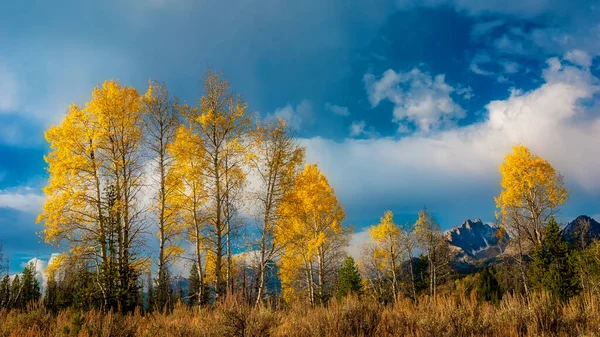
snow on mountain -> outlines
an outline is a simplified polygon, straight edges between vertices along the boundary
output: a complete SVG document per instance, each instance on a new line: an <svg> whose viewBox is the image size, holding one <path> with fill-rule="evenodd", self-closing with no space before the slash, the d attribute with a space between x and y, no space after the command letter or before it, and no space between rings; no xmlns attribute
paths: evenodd
<svg viewBox="0 0 600 337"><path fill-rule="evenodd" d="M491 226L482 222L479 218L474 221L467 219L462 225L456 226L445 233L446 239L450 245L458 254L463 253L467 257L477 259L481 259L494 257L500 254L506 243L508 237L505 235L504 239L501 246L499 244L499 239L496 234L499 228L495 226Z"/></svg>

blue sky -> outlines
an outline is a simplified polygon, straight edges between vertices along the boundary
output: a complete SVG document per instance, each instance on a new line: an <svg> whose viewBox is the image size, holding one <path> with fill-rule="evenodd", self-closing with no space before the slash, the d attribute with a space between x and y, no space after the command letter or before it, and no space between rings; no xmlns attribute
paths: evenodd
<svg viewBox="0 0 600 337"><path fill-rule="evenodd" d="M202 74L209 66L221 72L262 118L286 117L307 149L308 161L318 163L330 180L346 210L347 220L358 228L357 242L364 238L363 228L376 222L386 209L394 210L398 221L414 221L417 211L426 204L444 228L450 228L469 218L494 219L494 196L499 193L498 166L512 145L522 143L547 159L564 175L571 194L560 215L566 220L581 214L600 215L600 100L598 95L600 71L600 3L596 1L514 0L500 1L454 0L295 1L264 0L199 1L183 0L111 0L102 2L84 1L5 1L0 4L0 236L15 272L23 262L37 256L46 258L57 249L42 244L36 234L42 227L33 223L43 201L40 189L46 180L43 157L47 150L42 131L60 121L69 103L88 101L93 87L110 78L143 90L149 78L165 81L172 93L193 104L200 95Z"/></svg>

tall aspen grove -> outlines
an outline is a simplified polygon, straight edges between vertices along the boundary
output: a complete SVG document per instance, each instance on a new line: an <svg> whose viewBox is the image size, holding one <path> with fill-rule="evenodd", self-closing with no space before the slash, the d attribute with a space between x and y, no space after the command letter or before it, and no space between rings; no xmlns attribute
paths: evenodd
<svg viewBox="0 0 600 337"><path fill-rule="evenodd" d="M64 1L0 1L0 337L365 337L378 336L541 337L600 336L600 0L504 1L480 0L360 0L216 1L168 0Z"/></svg>

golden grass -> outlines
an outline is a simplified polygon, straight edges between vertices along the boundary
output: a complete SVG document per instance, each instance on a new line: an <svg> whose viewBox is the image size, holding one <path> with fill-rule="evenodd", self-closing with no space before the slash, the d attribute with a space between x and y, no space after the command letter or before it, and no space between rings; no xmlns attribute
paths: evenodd
<svg viewBox="0 0 600 337"><path fill-rule="evenodd" d="M106 313L96 310L81 312L69 309L54 315L39 307L31 307L26 311L0 311L0 337L69 336L99 336L111 337L140 336L156 337L187 336L266 336L282 337L321 336L329 337L354 336L586 336L600 336L600 302L597 296L586 296L575 298L565 304L556 303L546 292L531 295L528 301L521 296L506 295L498 306L479 302L474 297L446 295L438 297L435 301L430 298L423 298L416 303L408 299L400 299L394 304L385 306L369 299L350 297L340 302L334 301L325 307L311 307L300 304L293 304L284 309L276 310L269 307L253 308L233 297L213 307L189 309L181 304L177 306L172 314L143 314L138 311L125 315L110 312Z"/></svg>

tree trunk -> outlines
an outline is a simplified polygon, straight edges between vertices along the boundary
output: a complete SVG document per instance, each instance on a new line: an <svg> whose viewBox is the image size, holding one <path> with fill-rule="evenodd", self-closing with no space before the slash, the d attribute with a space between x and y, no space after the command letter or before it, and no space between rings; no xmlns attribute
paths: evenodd
<svg viewBox="0 0 600 337"><path fill-rule="evenodd" d="M324 294L325 286L325 273L324 258L324 254L321 246L318 251L318 270L319 284L318 282L319 288L319 303L324 303L325 298Z"/></svg>
<svg viewBox="0 0 600 337"><path fill-rule="evenodd" d="M409 251L409 262L411 278L412 292L413 296L413 300L417 301L416 300L417 298L416 294L416 290L415 277L414 273L412 252Z"/></svg>
<svg viewBox="0 0 600 337"><path fill-rule="evenodd" d="M391 261L392 271L392 291L394 299L394 302L396 302L398 297L397 288L397 279L396 270L397 266L396 265L395 256L393 248L391 249L390 250Z"/></svg>

